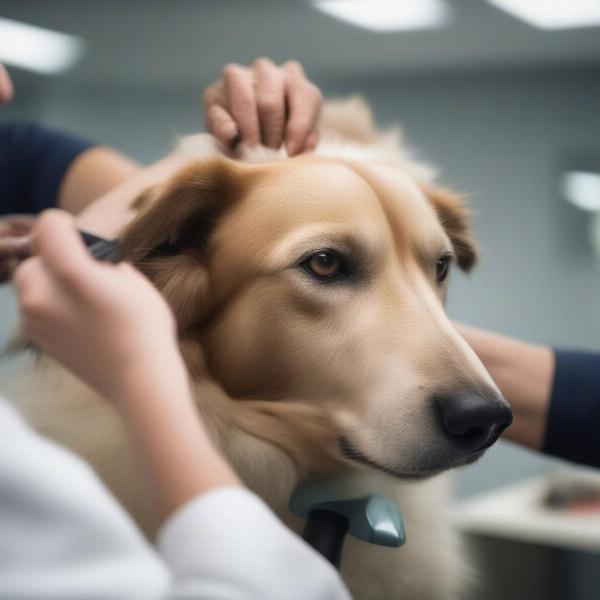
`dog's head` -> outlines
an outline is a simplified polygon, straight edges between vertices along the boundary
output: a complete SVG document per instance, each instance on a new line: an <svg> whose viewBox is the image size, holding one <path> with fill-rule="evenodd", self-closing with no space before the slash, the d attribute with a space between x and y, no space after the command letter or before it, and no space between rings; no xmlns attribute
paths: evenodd
<svg viewBox="0 0 600 600"><path fill-rule="evenodd" d="M139 213L121 239L124 255L148 275L169 301L177 318L184 355L193 377L205 377L207 373L227 391L233 413L256 407L257 419L245 418L242 427L287 449L299 463L318 447L316 460L358 461L401 476L423 476L476 460L511 421L510 410L477 357L453 328L443 309L451 264L468 270L477 258L460 198L444 190L418 181L395 166L313 157L250 165L216 157L190 163L164 184L149 190L135 202ZM302 439L309 420L321 423L312 429L313 439Z"/></svg>

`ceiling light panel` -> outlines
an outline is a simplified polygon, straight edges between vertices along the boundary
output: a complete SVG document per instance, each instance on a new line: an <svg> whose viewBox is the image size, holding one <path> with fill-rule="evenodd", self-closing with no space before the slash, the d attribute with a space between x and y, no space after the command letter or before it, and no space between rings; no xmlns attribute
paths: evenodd
<svg viewBox="0 0 600 600"><path fill-rule="evenodd" d="M319 10L335 18L358 27L381 33L438 28L447 24L451 16L449 6L441 0L313 0L314 6Z"/></svg>
<svg viewBox="0 0 600 600"><path fill-rule="evenodd" d="M600 26L600 0L487 0L490 4L535 27L547 30L568 29Z"/></svg>
<svg viewBox="0 0 600 600"><path fill-rule="evenodd" d="M84 41L79 37L58 32L0 17L0 62L25 69L44 74L56 74L67 70L80 60L84 50Z"/></svg>

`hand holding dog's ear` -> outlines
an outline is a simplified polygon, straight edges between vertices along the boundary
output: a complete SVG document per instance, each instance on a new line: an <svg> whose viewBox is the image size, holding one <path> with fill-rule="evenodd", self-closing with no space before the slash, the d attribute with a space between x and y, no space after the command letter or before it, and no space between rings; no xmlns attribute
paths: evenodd
<svg viewBox="0 0 600 600"><path fill-rule="evenodd" d="M227 147L232 148L240 141L251 146L260 144L277 149L284 143L287 153L291 156L314 149L318 142L317 126L322 100L320 91L306 76L301 65L295 61L289 61L280 66L265 58L259 58L249 67L233 64L227 65L223 70L221 78L206 88L203 95L206 126L208 131Z"/></svg>
<svg viewBox="0 0 600 600"><path fill-rule="evenodd" d="M75 228L72 217L62 211L52 210L42 214L33 230L33 248L35 256L24 261L15 271L14 280L19 300L22 329L27 336L102 395L117 401L123 389L131 383L131 377L156 367L157 372L164 372L165 365L173 365L183 371L183 364L176 345L174 318L165 301L144 276L128 264L111 265L95 261L85 248Z"/></svg>

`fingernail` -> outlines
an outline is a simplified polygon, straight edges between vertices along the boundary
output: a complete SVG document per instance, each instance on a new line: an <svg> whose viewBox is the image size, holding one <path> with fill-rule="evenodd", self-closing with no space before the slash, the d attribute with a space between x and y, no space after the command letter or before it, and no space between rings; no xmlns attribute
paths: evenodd
<svg viewBox="0 0 600 600"><path fill-rule="evenodd" d="M293 156L295 154L296 150L296 146L295 142L290 140L291 141L286 142L285 147L286 147L286 151L289 157Z"/></svg>
<svg viewBox="0 0 600 600"><path fill-rule="evenodd" d="M310 151L314 150L318 143L319 138L317 133L313 133L308 136L308 137L305 143L305 148L304 146L305 151Z"/></svg>

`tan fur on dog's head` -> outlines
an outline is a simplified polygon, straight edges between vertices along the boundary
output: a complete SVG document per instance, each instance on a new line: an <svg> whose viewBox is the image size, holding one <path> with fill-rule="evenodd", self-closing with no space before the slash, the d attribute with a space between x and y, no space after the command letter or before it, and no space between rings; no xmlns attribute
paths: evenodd
<svg viewBox="0 0 600 600"><path fill-rule="evenodd" d="M236 199L241 197L261 174L219 155L215 158L190 164L164 185L146 190L132 205L141 214L127 229L120 242L122 255L149 277L170 304L178 325L181 350L193 380L205 380L209 377L201 340L204 326L218 316L220 304L225 303L230 292L227 285L221 287L208 272L211 251L209 240L218 220L224 217ZM289 399L285 404L246 399L237 405L213 384L202 388L207 397L199 399L199 408L215 422L223 421L225 427L237 427L283 448L296 463L300 471L320 472L339 467L339 460L335 455L338 435L327 412ZM231 280L230 285L238 285L248 274L239 274L240 282Z"/></svg>
<svg viewBox="0 0 600 600"><path fill-rule="evenodd" d="M255 164L237 163L222 156L192 162L165 184L151 190L137 201L139 215L125 232L121 240L124 256L145 272L167 299L176 314L183 353L194 379L210 378L224 392L219 400L199 398L200 407L231 427L238 427L284 449L304 472L329 470L352 457L400 475L419 476L473 460L482 453L455 447L441 432L434 398L466 389L496 397L495 387L471 350L452 328L442 308L447 283L436 283L436 263L442 255L453 256L460 267L469 270L477 255L467 227L465 210L459 197L387 164L309 157ZM319 281L307 269L307 260L323 249L340 257L347 273L337 281Z"/></svg>

